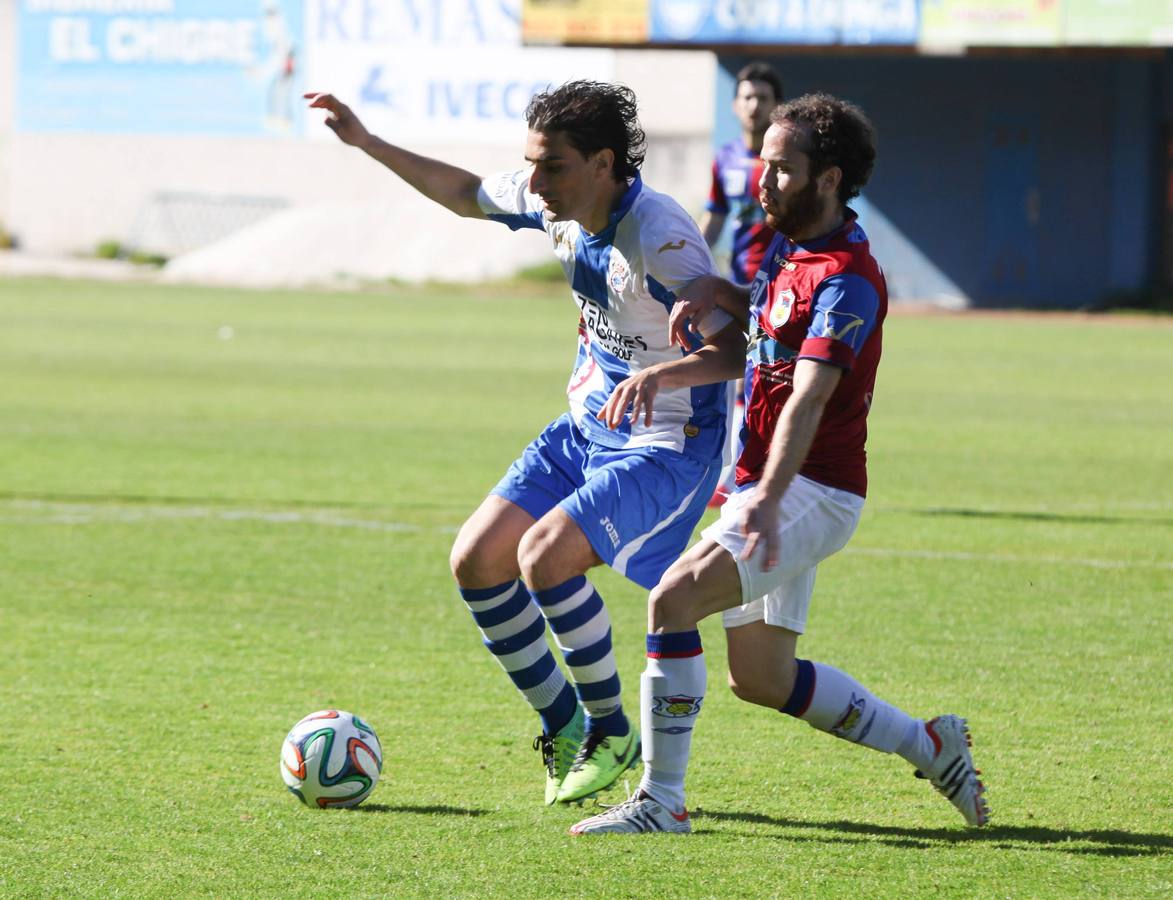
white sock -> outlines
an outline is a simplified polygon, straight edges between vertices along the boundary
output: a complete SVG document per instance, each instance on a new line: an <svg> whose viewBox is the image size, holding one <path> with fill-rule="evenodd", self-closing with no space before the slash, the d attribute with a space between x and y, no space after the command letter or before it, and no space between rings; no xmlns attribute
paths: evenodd
<svg viewBox="0 0 1173 900"><path fill-rule="evenodd" d="M645 770L639 788L673 811L683 811L685 804L684 782L690 751L692 732L705 695L707 674L698 630L686 632L647 635L647 666L641 677L641 735Z"/></svg>
<svg viewBox="0 0 1173 900"><path fill-rule="evenodd" d="M852 677L829 665L797 659L799 669L792 695L781 711L808 722L812 727L848 741L883 752L896 753L920 769L928 768L935 755L935 747L922 722L878 698Z"/></svg>

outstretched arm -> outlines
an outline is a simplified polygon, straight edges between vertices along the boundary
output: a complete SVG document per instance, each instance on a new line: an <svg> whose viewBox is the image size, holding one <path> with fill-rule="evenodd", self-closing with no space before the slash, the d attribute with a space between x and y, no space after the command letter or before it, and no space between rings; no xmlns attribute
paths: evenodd
<svg viewBox="0 0 1173 900"><path fill-rule="evenodd" d="M642 413L646 427L651 425L655 397L660 390L699 386L734 379L743 375L745 356L745 337L738 325L729 322L722 330L708 338L703 346L679 359L651 366L619 383L597 417L613 430L620 426L629 408L631 421L636 422Z"/></svg>
<svg viewBox="0 0 1173 900"><path fill-rule="evenodd" d="M311 101L308 107L325 109L329 114L324 123L345 143L357 147L388 168L420 193L461 216L479 218L486 217L476 201L482 178L474 174L441 161L416 154L391 144L370 133L352 110L329 93L306 93L305 98Z"/></svg>

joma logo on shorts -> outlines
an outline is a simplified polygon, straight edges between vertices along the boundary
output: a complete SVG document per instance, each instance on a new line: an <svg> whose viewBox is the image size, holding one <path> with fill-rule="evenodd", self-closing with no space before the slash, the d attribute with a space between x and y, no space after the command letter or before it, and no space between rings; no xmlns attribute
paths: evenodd
<svg viewBox="0 0 1173 900"><path fill-rule="evenodd" d="M618 531L608 517L602 517L600 522L610 539L615 548L619 547L621 540Z"/></svg>

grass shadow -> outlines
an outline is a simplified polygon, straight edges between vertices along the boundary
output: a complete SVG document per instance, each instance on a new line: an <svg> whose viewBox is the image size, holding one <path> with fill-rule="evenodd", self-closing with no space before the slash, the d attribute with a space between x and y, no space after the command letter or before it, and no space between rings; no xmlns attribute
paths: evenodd
<svg viewBox="0 0 1173 900"><path fill-rule="evenodd" d="M986 844L1005 849L1035 849L1087 855L1118 856L1155 856L1173 852L1173 835L1110 830L1067 830L1033 826L1002 825L975 829L933 828L908 828L847 821L814 821L776 817L753 813L696 809L694 815L702 825L705 820L755 823L784 828L834 832L834 836L814 838L794 836L797 841L863 842L869 839L900 847L928 848L936 843L955 844ZM858 839L844 835L860 835ZM1097 846L1080 846L1089 843Z"/></svg>
<svg viewBox="0 0 1173 900"><path fill-rule="evenodd" d="M1055 513L1024 510L1018 511L939 507L894 509L893 510L917 516L971 518L1074 524L1120 524L1173 525L1173 519L1154 516Z"/></svg>

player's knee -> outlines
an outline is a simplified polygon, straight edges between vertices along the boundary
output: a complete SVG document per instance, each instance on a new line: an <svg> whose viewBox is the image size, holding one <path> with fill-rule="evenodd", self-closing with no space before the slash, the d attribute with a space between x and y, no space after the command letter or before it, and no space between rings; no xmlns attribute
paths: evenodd
<svg viewBox="0 0 1173 900"><path fill-rule="evenodd" d="M728 678L728 683L732 692L738 699L758 705L770 705L766 700L766 694L760 681L756 679L752 673L744 670L738 672L731 663Z"/></svg>
<svg viewBox="0 0 1173 900"><path fill-rule="evenodd" d="M450 570L459 584L471 584L476 574L478 557L475 545L467 541L460 534L451 549L449 560Z"/></svg>
<svg viewBox="0 0 1173 900"><path fill-rule="evenodd" d="M517 548L517 562L523 578L531 586L546 585L549 575L547 563L550 555L548 551L551 545L551 536L540 521L524 534Z"/></svg>
<svg viewBox="0 0 1173 900"><path fill-rule="evenodd" d="M471 534L462 531L457 537L450 552L449 562L451 571L458 584L465 587L490 587L514 577L511 554L504 554L499 550L495 550L485 535Z"/></svg>
<svg viewBox="0 0 1173 900"><path fill-rule="evenodd" d="M728 683L733 694L740 699L753 704L778 709L785 705L793 689L794 681L794 667L777 661L766 663L759 659L747 660L731 655L728 661L729 666Z"/></svg>
<svg viewBox="0 0 1173 900"><path fill-rule="evenodd" d="M671 570L649 594L649 622L653 630L682 631L696 627L698 619L690 590L691 579L675 576Z"/></svg>

